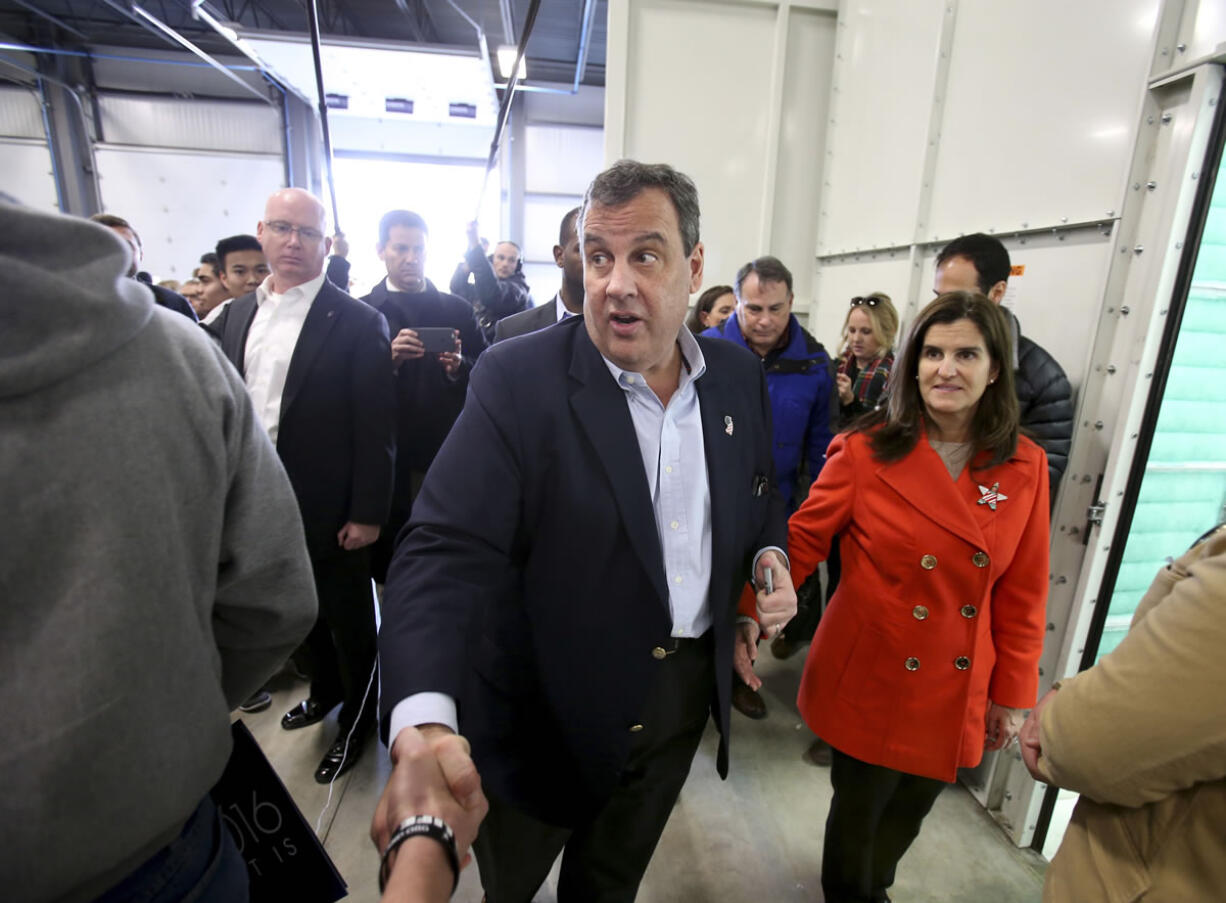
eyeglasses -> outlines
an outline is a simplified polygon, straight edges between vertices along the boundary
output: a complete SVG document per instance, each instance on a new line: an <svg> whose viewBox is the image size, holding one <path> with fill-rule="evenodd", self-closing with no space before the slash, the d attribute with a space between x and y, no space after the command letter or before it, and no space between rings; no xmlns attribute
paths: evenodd
<svg viewBox="0 0 1226 903"><path fill-rule="evenodd" d="M324 237L323 233L313 228L297 226L284 221L266 221L264 225L279 237L286 237L296 232L302 242L310 244L318 244Z"/></svg>
<svg viewBox="0 0 1226 903"><path fill-rule="evenodd" d="M850 302L850 307L856 307L864 305L871 307L875 307L880 304L882 299L870 296L866 297L857 296L852 298Z"/></svg>

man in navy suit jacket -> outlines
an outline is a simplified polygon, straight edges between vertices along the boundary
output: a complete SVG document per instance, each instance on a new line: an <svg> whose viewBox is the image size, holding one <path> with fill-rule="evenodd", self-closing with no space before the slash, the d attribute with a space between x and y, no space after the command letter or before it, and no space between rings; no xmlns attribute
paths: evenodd
<svg viewBox="0 0 1226 903"><path fill-rule="evenodd" d="M376 683L374 673L376 647L369 551L388 515L393 479L395 402L388 330L382 315L325 280L323 267L331 241L325 236L325 209L315 197L300 189L285 189L271 196L256 231L272 273L257 290L233 301L207 329L220 339L223 351L246 380L257 413L273 440L298 498L319 598L319 618L307 641L314 665L310 697L284 715L281 726L292 730L316 723L340 702L339 735L314 774L324 784L354 765L374 724Z"/></svg>
<svg viewBox="0 0 1226 903"><path fill-rule="evenodd" d="M588 192L580 225L585 257L585 316L490 348L473 371L466 405L428 474L388 576L380 640L384 729L391 744L406 725L436 737L459 728L468 738L491 806L475 850L489 903L523 903L531 898L565 847L558 897L561 902L632 900L713 712L721 734L717 768L726 775L730 679L735 643L743 656L748 632L736 628L736 595L750 576L773 572L774 592L759 592L759 614L768 632L784 624L796 608L783 549L786 529L782 500L773 489L769 398L759 363L742 348L693 338L683 325L690 293L701 285L703 258L694 183L670 167L622 161L596 178Z"/></svg>

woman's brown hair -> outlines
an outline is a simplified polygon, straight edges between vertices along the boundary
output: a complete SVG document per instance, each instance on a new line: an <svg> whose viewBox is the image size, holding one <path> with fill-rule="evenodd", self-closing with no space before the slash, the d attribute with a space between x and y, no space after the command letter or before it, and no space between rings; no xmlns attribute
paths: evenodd
<svg viewBox="0 0 1226 903"><path fill-rule="evenodd" d="M929 327L935 324L950 324L962 319L971 320L982 336L991 362L998 370L996 378L986 386L971 422L970 435L977 456L986 450L991 456L976 469L995 466L1015 455L1019 433L1019 410L1014 384L1011 331L1007 315L983 294L959 291L938 296L919 313L898 353L887 384L887 404L857 424L854 428L869 432L874 457L882 462L898 461L914 449L926 424L926 412L918 382L918 367Z"/></svg>

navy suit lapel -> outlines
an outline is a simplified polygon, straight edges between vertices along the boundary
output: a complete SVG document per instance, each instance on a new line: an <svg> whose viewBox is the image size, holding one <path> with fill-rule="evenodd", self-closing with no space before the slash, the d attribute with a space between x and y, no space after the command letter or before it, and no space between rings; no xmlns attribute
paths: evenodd
<svg viewBox="0 0 1226 903"><path fill-rule="evenodd" d="M750 487L736 484L719 477L723 474L734 474L738 472L736 451L744 436L738 438L735 433L736 413L730 403L733 397L728 387L721 382L721 375L709 369L695 382L700 406L711 510L712 538L712 558L710 600L720 599L727 588L723 586L722 570L714 564L734 560L740 557L734 548L736 499L733 494L739 490L749 494ZM727 417L733 417L733 433L729 436ZM717 586L717 573L720 577Z"/></svg>
<svg viewBox="0 0 1226 903"><path fill-rule="evenodd" d="M325 281L309 310L291 357L282 398L280 414L282 420L290 408L305 379L306 375L322 348L329 333L339 317L339 292Z"/></svg>
<svg viewBox="0 0 1226 903"><path fill-rule="evenodd" d="M632 544L661 600L668 601L668 592L656 522L635 429L623 391L616 383L582 325L578 324L575 333L570 374L576 382L570 397L571 406L581 427L591 442L609 481Z"/></svg>

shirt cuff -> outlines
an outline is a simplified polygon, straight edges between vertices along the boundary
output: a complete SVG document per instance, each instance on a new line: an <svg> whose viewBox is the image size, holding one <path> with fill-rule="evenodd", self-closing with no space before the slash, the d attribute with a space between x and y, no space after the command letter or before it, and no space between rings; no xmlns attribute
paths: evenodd
<svg viewBox="0 0 1226 903"><path fill-rule="evenodd" d="M762 555L769 551L775 551L781 558L786 568L790 571L790 560L786 552L781 548L777 546L769 546L761 548L755 555L751 567L749 581L756 589L757 587L755 576L757 572L757 565L759 560Z"/></svg>
<svg viewBox="0 0 1226 903"><path fill-rule="evenodd" d="M391 714L389 728L389 751L394 747L395 741L401 731L407 727L414 727L425 724L443 724L458 733L457 707L453 698L446 694L435 692L420 692L405 698L394 707Z"/></svg>

